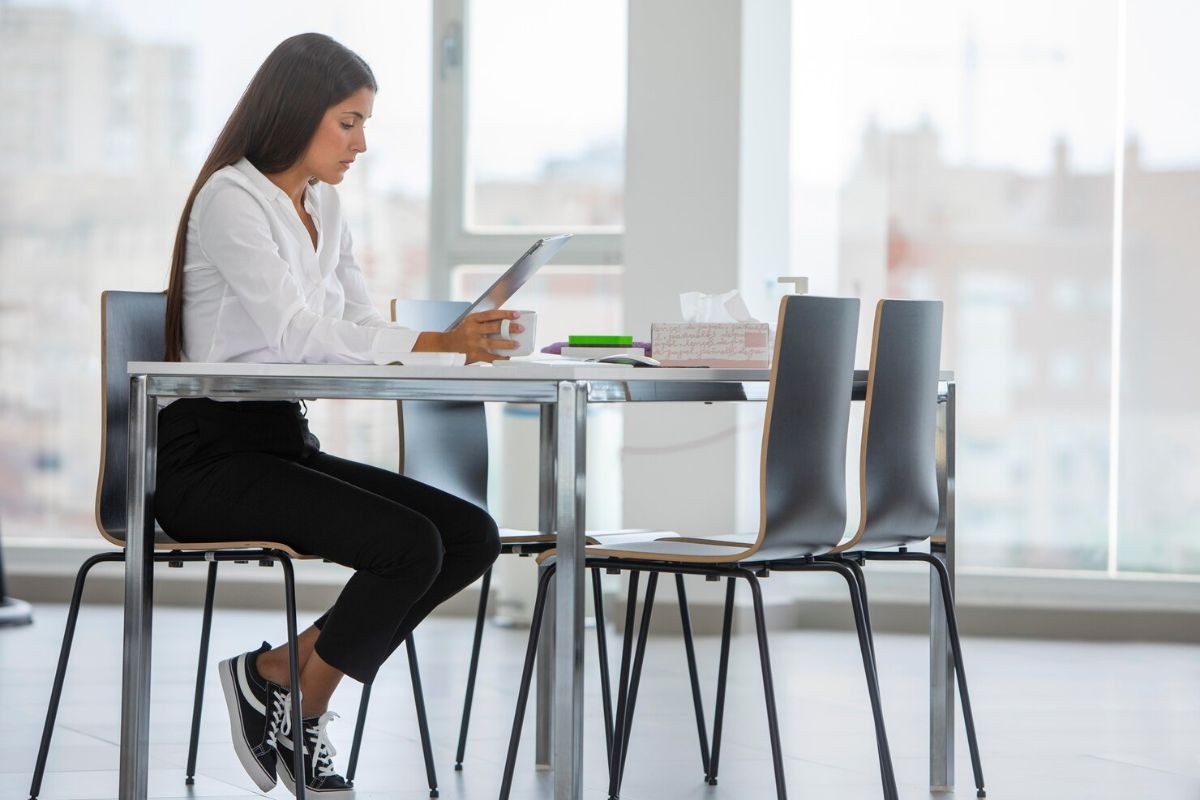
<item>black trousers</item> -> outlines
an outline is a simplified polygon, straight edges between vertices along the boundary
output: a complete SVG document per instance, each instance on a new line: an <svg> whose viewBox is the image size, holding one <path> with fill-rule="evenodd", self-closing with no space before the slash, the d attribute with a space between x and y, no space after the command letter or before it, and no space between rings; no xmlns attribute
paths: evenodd
<svg viewBox="0 0 1200 800"><path fill-rule="evenodd" d="M452 495L390 471L323 454L296 402L218 402L205 399L180 399L160 412L155 514L164 531L180 542L265 540L283 543L302 553L319 556L356 570L332 607L313 624L321 630L314 648L324 661L360 682L371 683L382 663L428 613L482 575L500 553L497 525L485 510Z"/></svg>

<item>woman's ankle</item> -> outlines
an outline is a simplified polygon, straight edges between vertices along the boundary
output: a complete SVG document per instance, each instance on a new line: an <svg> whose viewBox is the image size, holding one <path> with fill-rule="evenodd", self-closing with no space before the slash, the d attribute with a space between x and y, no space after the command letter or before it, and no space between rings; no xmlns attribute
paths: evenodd
<svg viewBox="0 0 1200 800"><path fill-rule="evenodd" d="M261 677L274 684L286 688L290 687L290 669L286 655L282 660L274 656L275 651L269 651L259 655L256 660L255 669Z"/></svg>

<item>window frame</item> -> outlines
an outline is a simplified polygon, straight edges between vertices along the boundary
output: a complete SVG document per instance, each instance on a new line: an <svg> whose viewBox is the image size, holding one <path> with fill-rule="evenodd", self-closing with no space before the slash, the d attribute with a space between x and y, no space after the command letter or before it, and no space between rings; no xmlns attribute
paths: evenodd
<svg viewBox="0 0 1200 800"><path fill-rule="evenodd" d="M454 268L463 265L509 265L539 236L563 232L575 233L572 242L554 258L555 266L619 266L624 264L624 227L590 227L577 232L561 226L531 227L482 227L469 225L471 178L469 156L471 129L469 114L470 36L470 0L438 0L432 7L431 78L431 162L429 265L429 290L432 297L449 298ZM544 268L553 273L554 265Z"/></svg>

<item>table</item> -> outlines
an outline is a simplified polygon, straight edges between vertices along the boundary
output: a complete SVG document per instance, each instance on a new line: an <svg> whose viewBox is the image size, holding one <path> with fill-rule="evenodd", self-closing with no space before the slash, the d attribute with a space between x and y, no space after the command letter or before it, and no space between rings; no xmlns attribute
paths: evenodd
<svg viewBox="0 0 1200 800"><path fill-rule="evenodd" d="M119 797L123 800L143 800L147 795L153 578L153 510L158 398L199 397L280 400L323 398L498 401L541 404L540 525L543 531L557 531L558 564L551 626L553 670L543 670L539 690L539 762L547 757L554 770L555 800L580 798L582 791L583 652L586 413L589 403L765 401L769 370L704 369L636 369L632 367L524 364L459 367L130 362L128 532L124 598L124 646ZM936 577L931 576L930 699L930 784L935 791L952 789L954 700L951 656ZM941 519L930 549L954 571L954 443L955 385L952 373L942 373L939 384L937 453ZM866 371L855 371L855 396L861 400L865 390Z"/></svg>

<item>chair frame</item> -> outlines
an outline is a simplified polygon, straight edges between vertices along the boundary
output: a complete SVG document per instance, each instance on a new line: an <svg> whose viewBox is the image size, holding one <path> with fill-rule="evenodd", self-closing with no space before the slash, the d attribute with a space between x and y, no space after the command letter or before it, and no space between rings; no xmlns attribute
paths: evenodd
<svg viewBox="0 0 1200 800"><path fill-rule="evenodd" d="M746 580L751 586L777 794L783 800L786 790L773 681L759 578L767 576L774 559L795 558L804 570L836 572L847 582L872 709L884 796L891 800L898 796L885 727L865 606L852 572L841 564L819 561L814 557L834 549L845 527L844 469L858 300L792 296L781 301L764 431L760 475L760 529L753 542L741 544L687 537L638 548L585 547L585 566L631 571L630 606L636 601L636 574L650 572L636 651L629 674L623 657L616 727L620 733L609 756L609 800L619 798L651 607L658 573L705 575L709 580L728 580L711 753L704 780L711 785L717 785L733 604L737 578ZM801 432L810 439L800 448L813 463L802 463L790 445L796 434L792 418L775 414L777 403L812 403L822 424ZM818 364L814 369L832 375L845 369L845 385L827 380L828 388L789 377L781 390L782 348L787 341L789 362ZM510 771L523 720L523 707L514 718L506 773ZM627 624L624 652L628 652L634 626ZM805 489L789 495L784 479ZM803 334L785 334L787 319ZM807 472L798 481L796 471ZM540 559L554 557L549 550ZM808 329L797 327L803 319ZM501 800L508 798L502 787Z"/></svg>
<svg viewBox="0 0 1200 800"><path fill-rule="evenodd" d="M111 391L120 392L120 378L110 384L109 312L110 304L154 303L165 309L164 293L106 291L101 294L101 448L95 508L98 533L120 550L100 552L86 559L77 573L30 789L30 800L36 800L40 792L87 576L97 563L125 561L124 458L114 458L111 468L108 451L111 438L116 450L122 450L120 436L109 431L110 413L116 421L127 418L128 396L112 398ZM280 543L265 541L185 543L171 541L160 531L156 531L152 561L179 568L186 562L208 562L205 597L185 784L193 786L218 562L248 563L254 561L265 567L280 561L284 575L290 685L300 685L296 642L298 637L293 560L310 558ZM439 796L414 644L411 636L406 641L431 798ZM140 331L148 342L138 341L138 357L162 357L162 324L157 324ZM293 730L302 730L300 692L290 692ZM304 775L304 748L295 748L293 769L295 775ZM296 781L296 800L304 800L306 787L303 781ZM361 739L362 714L355 735L356 745Z"/></svg>
<svg viewBox="0 0 1200 800"><path fill-rule="evenodd" d="M862 568L867 560L923 562L937 575L966 731L977 798L987 797L971 702L967 683L951 582L946 564L931 554L909 551L909 545L925 540L936 529L940 512L932 454L933 425L930 419L922 420L918 437L925 452L912 448L914 472L921 472L922 465L929 464L929 469L910 481L909 492L925 496L915 505L925 504L923 521L912 523L912 529L890 527L881 532L873 526L868 465L870 457L882 447L872 448L871 434L880 369L879 356L886 340L898 341L911 346L913 342L924 342L926 347L935 347L934 352L925 352L923 360L916 354L885 358L885 368L902 361L907 367L919 359L926 375L913 383L927 389L937 371L938 359L936 344L940 344L941 303L929 301L881 300L876 307L871 358L865 402L862 442L860 452L860 524L854 534L832 551L816 560L841 565L852 574L862 601L871 652L875 657L865 574ZM807 562L778 562L771 565L772 570L792 571L809 567ZM899 548L893 551L863 549L860 545ZM720 731L714 730L714 750L719 749ZM904 466L890 465L893 473L905 473ZM918 401L918 407L928 407L928 396ZM723 690L721 686L718 703L723 703ZM912 513L911 517L921 518L921 513Z"/></svg>

